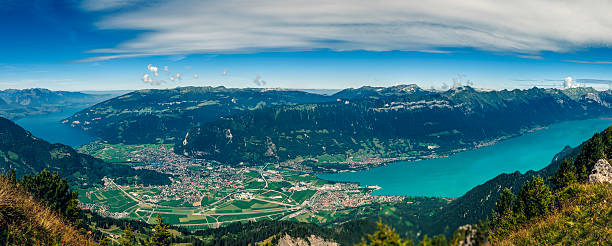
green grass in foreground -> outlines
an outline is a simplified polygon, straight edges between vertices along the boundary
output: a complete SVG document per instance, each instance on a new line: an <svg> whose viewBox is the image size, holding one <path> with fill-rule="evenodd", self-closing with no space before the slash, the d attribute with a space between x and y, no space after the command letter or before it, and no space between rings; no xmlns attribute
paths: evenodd
<svg viewBox="0 0 612 246"><path fill-rule="evenodd" d="M545 245L549 244L553 245L612 245L612 184L605 184L589 185L575 184L563 190L559 195L558 200L562 207L559 211L547 216L538 219L524 225L519 230L500 240L492 243L499 245Z"/></svg>

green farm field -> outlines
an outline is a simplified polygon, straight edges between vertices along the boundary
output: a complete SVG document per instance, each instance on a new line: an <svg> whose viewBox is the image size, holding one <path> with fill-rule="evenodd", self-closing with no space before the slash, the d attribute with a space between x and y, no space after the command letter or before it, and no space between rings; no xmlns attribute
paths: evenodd
<svg viewBox="0 0 612 246"><path fill-rule="evenodd" d="M85 145L78 149L79 152L91 155L104 160L108 162L118 162L123 163L128 162L130 157L142 150L146 148L160 148L164 149L168 151L172 148L172 144L142 144L136 145L116 144L94 143L93 144Z"/></svg>
<svg viewBox="0 0 612 246"><path fill-rule="evenodd" d="M137 205L137 203L125 195L122 191L118 190L99 190L91 193L89 197L85 195L78 197L83 202L90 202L94 203L108 206L108 212L122 212L132 207Z"/></svg>
<svg viewBox="0 0 612 246"><path fill-rule="evenodd" d="M291 197L293 200L299 204L300 204L312 197L316 192L315 190L304 190L302 191L295 191Z"/></svg>

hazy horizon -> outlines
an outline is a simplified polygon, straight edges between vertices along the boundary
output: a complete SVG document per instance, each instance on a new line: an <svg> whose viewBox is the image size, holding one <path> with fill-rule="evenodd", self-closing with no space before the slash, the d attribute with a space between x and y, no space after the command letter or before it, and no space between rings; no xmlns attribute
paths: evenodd
<svg viewBox="0 0 612 246"><path fill-rule="evenodd" d="M59 91L78 92L94 94L98 93L109 92L121 93L148 89L170 89L186 87L220 87L242 89L277 89L288 90L307 91L340 91L346 89L356 89L364 87L390 87L404 85L416 85L422 89L427 90L444 91L454 88L449 85L448 88L425 87L416 83L396 83L398 84L382 85L376 85L364 84L358 87L332 88L299 88L277 87L255 87L251 86L235 87L220 85L179 85L172 87L141 88L139 89L110 89L90 90L86 89L80 90L79 89L73 90L65 90L40 87L10 88L2 88L0 91L7 90L17 90L40 89L47 89L53 91ZM539 88L566 89L561 82L561 84L554 86L550 86L528 85L511 88L488 88L462 84L457 85L458 87L467 86L474 88L474 89L498 91L503 90L511 90L518 89L523 90L536 87ZM572 88L592 88L601 91L610 90L611 88L606 84L595 84L591 85L587 84L581 84Z"/></svg>

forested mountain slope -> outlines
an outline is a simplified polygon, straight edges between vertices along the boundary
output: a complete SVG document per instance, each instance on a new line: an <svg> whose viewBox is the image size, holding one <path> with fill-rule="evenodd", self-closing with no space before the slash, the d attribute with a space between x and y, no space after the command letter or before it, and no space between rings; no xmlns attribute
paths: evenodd
<svg viewBox="0 0 612 246"><path fill-rule="evenodd" d="M587 176L592 172L594 163L601 158L612 155L612 127L595 135L575 148L567 147L555 156L550 164L544 168L538 171L530 171L524 174L517 172L510 174L502 174L476 187L469 191L463 196L453 201L438 213L431 217L431 222L428 222L425 230L431 234L444 233L449 235L458 227L465 224L473 224L487 219L491 219L491 213L494 209L502 191L507 187L513 194L518 194L523 185L535 177L542 177L547 185L554 188L564 188L553 182L557 179L560 168L567 169L562 163L574 163L575 166L573 175L577 183L586 183ZM575 173L583 173L580 175Z"/></svg>
<svg viewBox="0 0 612 246"><path fill-rule="evenodd" d="M243 89L219 87L183 87L174 89L154 90L141 90L129 93L95 105L79 112L65 120L63 123L85 130L102 139L111 143L155 143L182 138L188 129L199 126L222 117L256 109L278 105L292 105L304 103L313 103L333 100L327 96L298 91L275 89Z"/></svg>
<svg viewBox="0 0 612 246"><path fill-rule="evenodd" d="M395 87L394 94L381 89L364 88L347 92L343 91L336 94L357 99L339 99L334 102L265 108L219 119L190 130L183 139L176 144L175 152L194 157L211 159L230 164L246 163L256 165L268 162L281 162L286 161L301 162L311 165L321 165L326 163L318 163L318 157L326 155L338 156L345 164L365 159L404 157L419 157L452 153L457 150L476 147L497 139L520 134L527 130L566 120L581 119L611 114L612 110L605 104L586 98L574 100L559 90L534 88L527 90L478 91L470 87L461 87L441 93L433 93L412 87Z"/></svg>
<svg viewBox="0 0 612 246"><path fill-rule="evenodd" d="M118 182L132 182L135 176L139 177L138 182L146 184L163 184L169 182L167 175L148 170L136 170L124 165L115 164L111 164L87 155L79 153L70 147L62 144L51 144L41 139L37 138L30 133L14 123L7 119L0 117L0 172L5 172L11 169L16 169L17 176L22 176L25 174L34 174L46 169L50 171L56 171L66 178L72 185L79 186L86 186L102 182L101 179L106 176L111 177L117 177Z"/></svg>

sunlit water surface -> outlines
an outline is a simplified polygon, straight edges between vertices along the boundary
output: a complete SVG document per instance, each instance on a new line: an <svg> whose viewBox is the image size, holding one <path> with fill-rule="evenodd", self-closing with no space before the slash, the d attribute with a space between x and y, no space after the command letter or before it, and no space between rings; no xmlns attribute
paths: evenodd
<svg viewBox="0 0 612 246"><path fill-rule="evenodd" d="M380 167L362 171L319 175L321 178L329 180L358 182L363 185L375 185L383 188L372 193L378 195L434 196L451 197L459 197L472 188L502 173L509 173L517 171L524 172L530 170L538 170L548 165L554 156L567 145L574 147L591 137L594 133L602 131L612 123L612 119L588 119L590 120L571 121L554 124L545 129L540 130L500 142L494 145L462 152L443 158L414 161L402 161L393 163Z"/></svg>

